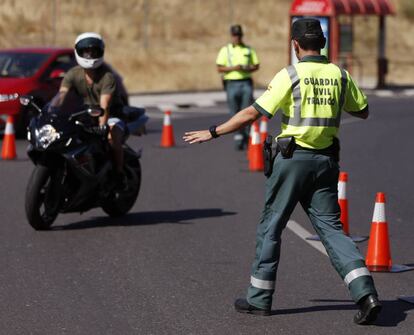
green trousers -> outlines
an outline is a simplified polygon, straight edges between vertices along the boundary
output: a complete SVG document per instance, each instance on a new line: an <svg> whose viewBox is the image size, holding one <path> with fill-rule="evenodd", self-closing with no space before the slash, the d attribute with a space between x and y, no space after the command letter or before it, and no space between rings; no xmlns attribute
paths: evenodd
<svg viewBox="0 0 414 335"><path fill-rule="evenodd" d="M297 203L301 204L323 244L330 258L331 262L347 286L355 303L368 294L377 294L375 288L373 280L366 266L363 258L353 241L343 233L338 202L337 188L339 172L339 166L331 156L318 153L314 151L297 149L291 159L285 159L279 153L275 159L272 175L267 179L266 188L265 205L260 222L257 229L256 252L251 274L251 282L247 295L247 300L251 305L265 309L270 309L272 304L272 298L275 288L276 274L279 262L281 242L281 235Z"/></svg>
<svg viewBox="0 0 414 335"><path fill-rule="evenodd" d="M228 106L231 114L235 114L243 109L249 107L253 102L253 88L252 81L249 79L245 80L230 80L226 81L226 90ZM247 145L249 134L249 127L240 130L234 137L236 147L241 149L246 147Z"/></svg>

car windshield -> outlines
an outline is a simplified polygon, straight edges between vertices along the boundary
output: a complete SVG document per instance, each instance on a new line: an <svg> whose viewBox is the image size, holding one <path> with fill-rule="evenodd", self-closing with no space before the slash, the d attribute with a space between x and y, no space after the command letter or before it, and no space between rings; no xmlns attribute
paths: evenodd
<svg viewBox="0 0 414 335"><path fill-rule="evenodd" d="M30 53L0 53L0 77L24 78L33 76L49 56L48 54Z"/></svg>

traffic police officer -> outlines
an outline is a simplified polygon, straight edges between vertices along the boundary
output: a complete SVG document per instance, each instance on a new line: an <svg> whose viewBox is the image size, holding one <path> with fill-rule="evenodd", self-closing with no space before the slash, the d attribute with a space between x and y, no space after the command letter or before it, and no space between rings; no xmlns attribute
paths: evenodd
<svg viewBox="0 0 414 335"><path fill-rule="evenodd" d="M226 91L229 110L232 115L243 109L251 105L253 101L253 85L251 73L259 69L259 61L256 53L254 49L248 46L243 43L243 33L241 25L234 25L230 27L231 40L232 42L221 48L216 61L218 72L223 74L223 84ZM234 136L236 149L242 150L246 147L248 140L248 131L245 129L241 129L238 134Z"/></svg>
<svg viewBox="0 0 414 335"><path fill-rule="evenodd" d="M184 140L190 143L200 143L236 130L254 121L262 114L270 118L275 114L278 109L282 109L282 131L277 140L281 152L276 156L273 166L273 172L267 180L265 205L257 231L256 255L252 267L251 280L246 299L236 299L235 309L240 312L263 315L270 315L281 245L281 235L296 204L300 202L327 251L333 265L347 286L353 299L360 307L353 321L358 324L372 323L381 309L372 277L365 265L364 259L351 239L343 233L338 202L337 187L339 168L337 161L336 135L338 131L342 109L354 116L364 119L368 117L368 106L366 98L346 71L329 62L320 52L326 42L318 20L305 18L294 21L292 28L292 41L299 63L283 69L274 77L267 90L253 105L245 109L220 126L213 126L208 130L185 133Z"/></svg>

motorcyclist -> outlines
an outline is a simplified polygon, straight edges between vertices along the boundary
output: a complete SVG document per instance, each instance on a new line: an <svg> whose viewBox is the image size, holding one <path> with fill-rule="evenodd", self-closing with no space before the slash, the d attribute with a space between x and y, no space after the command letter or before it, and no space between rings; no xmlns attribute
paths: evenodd
<svg viewBox="0 0 414 335"><path fill-rule="evenodd" d="M124 159L123 154L122 144L124 140L126 131L126 125L122 118L122 110L124 103L119 85L113 72L112 68L104 63L104 57L105 45L103 39L99 34L91 32L87 32L79 35L76 39L74 48L76 60L78 65L68 71L65 76L62 82L58 93L51 103L50 108L58 107L62 105L68 92L72 90L83 99L83 103L90 105L99 105L104 110L104 114L99 118L99 125L103 131L109 126L108 139L112 149L114 168L114 179L120 188L125 187L125 177L123 171L123 163Z"/></svg>

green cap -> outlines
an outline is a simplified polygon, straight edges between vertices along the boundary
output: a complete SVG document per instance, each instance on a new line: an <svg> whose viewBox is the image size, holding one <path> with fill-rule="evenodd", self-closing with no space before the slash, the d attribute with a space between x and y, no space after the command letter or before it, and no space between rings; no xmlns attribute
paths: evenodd
<svg viewBox="0 0 414 335"><path fill-rule="evenodd" d="M312 38L323 37L323 32L319 20L311 18L303 18L295 21L292 26L292 39L299 39L304 37L307 38Z"/></svg>

